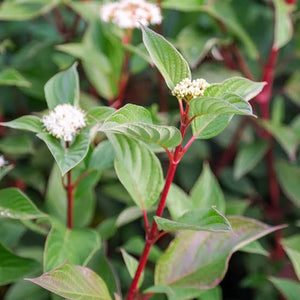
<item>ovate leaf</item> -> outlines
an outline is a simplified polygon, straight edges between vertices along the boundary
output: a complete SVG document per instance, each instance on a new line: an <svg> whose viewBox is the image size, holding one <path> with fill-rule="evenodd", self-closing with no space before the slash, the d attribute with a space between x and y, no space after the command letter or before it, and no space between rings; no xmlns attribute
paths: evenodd
<svg viewBox="0 0 300 300"><path fill-rule="evenodd" d="M300 205L300 187L299 183L300 173L300 167L299 167L288 162L282 161L280 161L275 164L275 168L278 180L282 189L285 194L295 205L299 207Z"/></svg>
<svg viewBox="0 0 300 300"><path fill-rule="evenodd" d="M172 126L166 126L158 125L143 123L130 123L122 124L107 122L101 126L99 130L106 132L117 133L125 135L130 138L133 138L137 140L140 140L146 143L155 144L164 148L171 148L175 147L180 144L181 140L181 136L180 131L176 128Z"/></svg>
<svg viewBox="0 0 300 300"><path fill-rule="evenodd" d="M205 231L228 231L232 229L227 219L222 215L215 209L211 208L212 209L205 209L199 210L201 209L189 211L184 214L176 221L169 220L161 217L154 216L155 222L157 223L159 230L172 231L182 230Z"/></svg>
<svg viewBox="0 0 300 300"><path fill-rule="evenodd" d="M157 264L155 271L155 284L160 285L165 285L173 287L206 289L216 286L223 278L227 269L229 260L233 253L249 243L269 233L282 228L282 226L272 227L252 219L240 217L229 217L228 219L232 227L233 232L200 232L186 231L179 234L170 245Z"/></svg>
<svg viewBox="0 0 300 300"><path fill-rule="evenodd" d="M128 271L130 275L131 278L134 278L136 270L138 266L138 262L134 257L129 254L123 249L121 249L121 252L125 263ZM143 272L140 278L138 283L138 287L141 286L142 283L144 278L144 272Z"/></svg>
<svg viewBox="0 0 300 300"><path fill-rule="evenodd" d="M221 213L225 213L225 201L223 193L218 183L218 182L207 163L205 163L201 174L199 178L193 187L191 191L191 197L193 208L202 209L208 208L212 206L216 206L216 207Z"/></svg>
<svg viewBox="0 0 300 300"><path fill-rule="evenodd" d="M71 230L59 224L55 224L51 230L47 238L45 247L44 258L44 271L48 271L67 261L68 263L82 265L86 265L93 255L100 247L100 241L98 233L96 231L89 229L75 229Z"/></svg>
<svg viewBox="0 0 300 300"><path fill-rule="evenodd" d="M53 136L49 134L45 133L39 133L37 136L46 143L46 144L58 165L61 171L62 175L66 174L70 170L80 163L85 157L88 151L89 145L89 132L82 132L75 137L75 139L67 150L65 148L59 140Z"/></svg>
<svg viewBox="0 0 300 300"><path fill-rule="evenodd" d="M79 93L80 95L79 80L78 73L76 68L78 63L75 64L67 70L59 73L54 76L46 83L45 88L45 95L48 107L52 110L58 105L68 103L74 105L79 105Z"/></svg>
<svg viewBox="0 0 300 300"><path fill-rule="evenodd" d="M243 100L248 101L258 95L262 90L266 83L264 82L255 82L245 78L241 77L232 77L220 83L213 84L205 89L204 96L208 97L212 97L221 98L226 94L234 94L240 96Z"/></svg>
<svg viewBox="0 0 300 300"><path fill-rule="evenodd" d="M261 82L256 82L240 77L233 77L218 84L213 84L205 89L204 96L194 100L194 112L191 108L191 116L198 115L198 116L192 123L193 134L197 136L197 138L202 139L212 138L222 132L228 125L234 114L252 114L252 110L250 105L245 102L248 101L260 93L265 83ZM206 99L202 105L201 101L202 98ZM211 103L208 99L212 99Z"/></svg>
<svg viewBox="0 0 300 300"><path fill-rule="evenodd" d="M28 219L33 219L47 216L37 209L37 208L25 194L16 188L8 188L0 190L0 216L8 218L25 220Z"/></svg>
<svg viewBox="0 0 300 300"><path fill-rule="evenodd" d="M251 144L246 144L241 147L235 160L234 167L234 176L237 180L243 176L253 169L256 166L266 153L268 149L268 143L264 141L258 141Z"/></svg>
<svg viewBox="0 0 300 300"><path fill-rule="evenodd" d="M287 3L283 0L273 0L273 1L275 8L275 28L274 45L273 43L274 48L278 49L282 47L289 42L292 37L293 33L293 30L291 16L291 10L292 6Z"/></svg>
<svg viewBox="0 0 300 300"><path fill-rule="evenodd" d="M159 161L152 151L151 151L145 146L138 142L121 135L109 135L109 138L115 149L116 153L115 168L118 176L121 182L131 196L134 201L140 208L145 209L151 207L158 199L163 183L163 178L161 166Z"/></svg>
<svg viewBox="0 0 300 300"><path fill-rule="evenodd" d="M299 282L290 279L282 278L278 278L272 277L269 279L273 284L284 296L287 300L298 300L300 292L300 286Z"/></svg>
<svg viewBox="0 0 300 300"><path fill-rule="evenodd" d="M43 131L43 127L44 128L40 118L33 116L27 115L29 116L24 116L8 122L4 122L0 123L0 125L11 128L29 131L37 133Z"/></svg>
<svg viewBox="0 0 300 300"><path fill-rule="evenodd" d="M117 110L104 121L108 122L120 124L133 123L143 123L152 124L152 119L150 111L145 108L144 107L132 104L126 104L125 106Z"/></svg>
<svg viewBox="0 0 300 300"><path fill-rule="evenodd" d="M238 95L225 93L220 98L214 97L208 97L204 96L199 98L194 99L189 102L190 106L190 116L213 115L231 114L242 115L252 115L252 108L250 104L246 101L242 99Z"/></svg>
<svg viewBox="0 0 300 300"><path fill-rule="evenodd" d="M45 273L39 277L30 279L26 279L62 297L72 300L80 300L84 299L95 300L111 300L109 292L105 283L96 273L89 269L81 266L77 266L66 264L49 272Z"/></svg>
<svg viewBox="0 0 300 300"><path fill-rule="evenodd" d="M164 78L169 88L173 90L177 83L186 78L191 78L191 73L188 64L179 52L175 48L172 44L168 42L165 38L146 27L142 27L143 37L143 41L154 63Z"/></svg>
<svg viewBox="0 0 300 300"><path fill-rule="evenodd" d="M294 267L294 268L299 280L300 280L300 235L296 235L283 239L282 244L284 248L284 249L291 261Z"/></svg>
<svg viewBox="0 0 300 300"><path fill-rule="evenodd" d="M39 267L39 264L35 261L31 259L21 257L16 255L11 252L0 243L0 285L5 285L16 281L22 278L30 273Z"/></svg>
<svg viewBox="0 0 300 300"><path fill-rule="evenodd" d="M211 114L209 115L205 115L197 117L192 123L193 134L199 139L209 139L219 134L224 130L225 130L231 120L233 116L232 114L224 115L215 115Z"/></svg>

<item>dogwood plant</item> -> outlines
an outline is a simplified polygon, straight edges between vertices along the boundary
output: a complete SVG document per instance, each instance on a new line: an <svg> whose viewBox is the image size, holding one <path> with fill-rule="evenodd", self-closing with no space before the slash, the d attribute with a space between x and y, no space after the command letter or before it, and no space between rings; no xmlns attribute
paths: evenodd
<svg viewBox="0 0 300 300"><path fill-rule="evenodd" d="M82 203L77 202L85 188L93 186L99 179L99 172L108 156L114 156L114 170L120 182L129 194L133 204L131 208L144 220L145 238L137 259L124 249L120 251L132 280L126 295L126 300L149 299L156 294L166 294L169 299L192 299L203 294L205 290L214 288L223 278L228 267L228 262L233 253L261 237L283 227L272 227L250 218L225 215L226 207L224 200L213 195L206 187L209 183L219 190L215 179L208 165L204 165L203 172L191 195L186 195L173 184L175 172L185 154L196 140L215 137L225 129L236 114L254 117L250 100L261 92L265 84L240 77L232 77L220 83L208 83L202 78L193 79L188 64L175 47L160 35L140 24L143 36L143 42L154 64L160 72L178 104L179 120L178 126L166 125L152 118L151 112L145 107L129 104L117 109L111 107L101 106L83 112L80 108L79 82L76 64L51 78L45 86L45 97L50 111L41 118L31 115L1 124L8 127L34 132L48 147L58 166L53 172L54 179L61 178L52 188L52 193L60 189L65 190L66 199L62 207L48 207L47 214L38 209L23 193L13 188L3 189L0 193L1 205L5 210L4 217L25 220L35 231L50 227L46 240L43 259L43 272L38 277L25 279L67 299L122 299L121 290L107 287L107 275L103 268L97 273L86 266L100 247L100 236L97 230L85 227L84 219L86 197L81 198ZM145 285L143 281L149 270L146 266L158 242L165 235L172 240L155 261L152 285ZM30 260L24 259L23 263L27 268L38 271L39 267ZM162 153L167 157L168 167L164 177L161 161ZM53 210L58 211L59 218L51 216ZM6 249L1 249L9 255L14 256ZM81 210L74 209L80 204Z"/></svg>

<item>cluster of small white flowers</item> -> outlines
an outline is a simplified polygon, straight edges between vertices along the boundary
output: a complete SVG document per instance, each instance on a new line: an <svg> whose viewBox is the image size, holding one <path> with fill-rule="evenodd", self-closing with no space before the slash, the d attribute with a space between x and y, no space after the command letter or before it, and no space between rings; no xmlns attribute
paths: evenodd
<svg viewBox="0 0 300 300"><path fill-rule="evenodd" d="M3 155L0 155L0 170L2 168L8 163L5 159Z"/></svg>
<svg viewBox="0 0 300 300"><path fill-rule="evenodd" d="M144 0L119 0L121 1L108 3L102 6L100 11L100 15L101 19L105 22L112 22L121 28L127 29L132 28L136 28L140 27L140 23L145 26L147 26L150 24L160 24L162 21L162 17L160 9L157 5L148 2Z"/></svg>
<svg viewBox="0 0 300 300"><path fill-rule="evenodd" d="M47 131L52 135L59 139L63 139L64 141L68 142L72 141L75 135L79 133L80 129L86 126L86 120L85 113L80 109L69 104L63 104L55 107L53 111L51 111L49 115L43 116L42 121Z"/></svg>
<svg viewBox="0 0 300 300"><path fill-rule="evenodd" d="M176 85L171 94L175 96L179 99L187 101L197 97L203 96L205 90L210 84L204 79L200 78L192 81L188 78L185 78Z"/></svg>

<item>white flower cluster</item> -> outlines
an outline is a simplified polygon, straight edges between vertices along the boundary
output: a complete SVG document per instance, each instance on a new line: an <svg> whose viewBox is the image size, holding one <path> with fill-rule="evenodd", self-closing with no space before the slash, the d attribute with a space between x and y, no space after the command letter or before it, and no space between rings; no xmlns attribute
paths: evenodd
<svg viewBox="0 0 300 300"><path fill-rule="evenodd" d="M86 126L86 120L85 113L80 109L69 104L63 104L55 107L53 111L50 112L50 114L43 117L42 121L47 131L52 135L59 139L63 139L64 141L68 142L72 141L74 137L82 128Z"/></svg>
<svg viewBox="0 0 300 300"><path fill-rule="evenodd" d="M121 1L108 3L102 6L100 11L100 15L101 19L105 22L112 22L121 28L127 29L132 28L136 28L140 27L140 23L145 26L147 26L150 24L160 24L162 21L162 17L160 9L157 5L148 2L144 0L119 0Z"/></svg>
<svg viewBox="0 0 300 300"><path fill-rule="evenodd" d="M0 169L4 167L8 162L5 160L3 155L0 155Z"/></svg>
<svg viewBox="0 0 300 300"><path fill-rule="evenodd" d="M176 85L171 94L175 96L179 99L187 101L197 97L203 96L205 89L210 85L205 79L199 78L201 79L192 80L192 82L189 78L185 78Z"/></svg>

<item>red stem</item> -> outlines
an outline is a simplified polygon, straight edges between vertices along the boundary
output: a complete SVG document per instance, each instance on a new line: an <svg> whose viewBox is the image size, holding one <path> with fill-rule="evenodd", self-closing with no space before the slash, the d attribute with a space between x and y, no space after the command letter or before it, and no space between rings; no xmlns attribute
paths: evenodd
<svg viewBox="0 0 300 300"><path fill-rule="evenodd" d="M146 236L146 240L145 244L144 249L140 258L139 264L132 282L128 292L126 300L133 300L137 292L137 287L139 280L146 265L150 251L152 246L158 239L158 238L164 234L158 232L158 225L153 221L150 232ZM157 210L155 215L159 217L162 216L164 209L166 205L167 197L170 187L173 181L177 166L183 156L182 143L176 147L173 155L169 155L169 165L164 187L162 192ZM190 123L189 115L189 105L186 105L186 109L184 113L181 117L181 124L180 129L182 137L183 138ZM189 143L184 147L184 151L186 151L192 143L194 141L194 137L192 137Z"/></svg>
<svg viewBox="0 0 300 300"><path fill-rule="evenodd" d="M143 213L144 221L145 225L146 233L148 233L150 228L149 225L147 213L145 209L143 209Z"/></svg>
<svg viewBox="0 0 300 300"><path fill-rule="evenodd" d="M69 229L72 229L73 227L73 211L74 193L74 189L72 185L71 169L67 174L67 225Z"/></svg>
<svg viewBox="0 0 300 300"><path fill-rule="evenodd" d="M150 251L152 246L155 241L158 231L158 227L155 221L154 223L153 221L150 232L146 237L146 241L143 252L140 258L139 264L132 282L127 295L127 300L133 300L135 295L137 291L137 286L142 273L146 265ZM156 216L161 216L165 207L167 197L171 184L172 183L177 166L177 164L173 162L170 162L166 180L164 187L156 213Z"/></svg>
<svg viewBox="0 0 300 300"><path fill-rule="evenodd" d="M270 118L269 109L269 104L272 92L273 83L274 79L274 72L279 50L273 47L271 50L269 58L264 68L263 76L262 77L262 81L264 81L267 83L261 93L256 97L256 101L259 103L261 112L263 118L268 119Z"/></svg>
<svg viewBox="0 0 300 300"><path fill-rule="evenodd" d="M67 193L67 227L70 229L74 228L73 227L73 211L74 193L75 185L72 185L72 170L71 170L67 172L67 184L64 186ZM66 150L67 151L68 151L70 144L69 142L66 142L65 146Z"/></svg>

